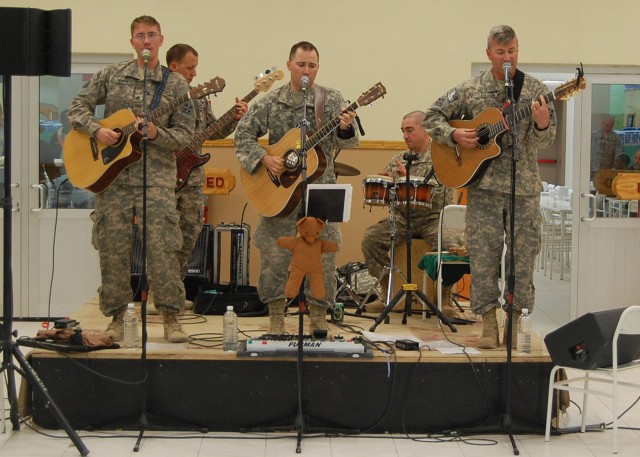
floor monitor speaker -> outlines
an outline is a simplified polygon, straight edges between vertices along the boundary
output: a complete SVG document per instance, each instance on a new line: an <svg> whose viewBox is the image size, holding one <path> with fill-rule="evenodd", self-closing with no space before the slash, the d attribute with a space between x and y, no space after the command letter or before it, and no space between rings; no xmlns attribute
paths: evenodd
<svg viewBox="0 0 640 457"><path fill-rule="evenodd" d="M545 337L545 343L554 364L586 370L612 366L612 348L613 338L620 317L625 308L610 310L585 314L552 332ZM640 357L640 335L620 335L618 346L618 363L623 364Z"/></svg>

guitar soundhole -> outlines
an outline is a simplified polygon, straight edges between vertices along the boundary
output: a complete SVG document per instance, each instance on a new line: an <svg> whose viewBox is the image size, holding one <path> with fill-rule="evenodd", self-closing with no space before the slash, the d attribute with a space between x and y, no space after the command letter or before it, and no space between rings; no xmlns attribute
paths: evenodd
<svg viewBox="0 0 640 457"><path fill-rule="evenodd" d="M112 146L114 147L118 147L122 142L124 138L124 136L122 130L118 128L117 128L113 130L119 134L118 142L117 143Z"/></svg>
<svg viewBox="0 0 640 457"><path fill-rule="evenodd" d="M491 142L492 138L490 130L488 126L486 124L482 125L477 128L478 140L478 149L483 149L487 147Z"/></svg>
<svg viewBox="0 0 640 457"><path fill-rule="evenodd" d="M296 150L288 150L283 157L284 161L284 165L287 170L296 170L300 165L300 157Z"/></svg>

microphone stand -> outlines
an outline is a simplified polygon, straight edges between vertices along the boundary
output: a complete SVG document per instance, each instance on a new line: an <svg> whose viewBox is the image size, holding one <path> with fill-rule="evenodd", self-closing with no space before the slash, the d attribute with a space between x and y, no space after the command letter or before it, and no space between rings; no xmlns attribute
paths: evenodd
<svg viewBox="0 0 640 457"><path fill-rule="evenodd" d="M422 302L431 309L432 313L439 317L441 322L449 327L452 332L457 332L457 328L452 323L428 298L424 293L418 289L417 285L412 283L412 261L411 257L412 239L411 209L410 196L410 175L412 162L419 157L414 154L410 152L404 154L403 159L406 160L405 201L405 214L406 224L405 241L407 253L406 266L407 273L406 278L406 282L387 305L376 319L374 324L370 327L369 331L374 332L379 324L387 320L387 316L405 294L405 307L402 322L403 325L407 323L407 315L411 315L412 295L414 292ZM425 178L425 182L429 180L436 171L432 169Z"/></svg>
<svg viewBox="0 0 640 457"><path fill-rule="evenodd" d="M511 139L512 160L511 164L510 203L510 209L511 213L509 230L511 243L509 249L510 267L507 282L507 293L506 300L508 308L507 349L507 354L505 390L505 410L502 420L502 425L510 439L515 456L520 454L516 444L513 434L511 416L510 386L511 382L512 352L513 318L513 303L515 283L515 254L514 250L515 224L516 194L516 170L519 159L519 153L517 129L517 124L515 116L515 106L513 81L510 77L509 72L505 70L505 92L507 105L505 111L505 115Z"/></svg>
<svg viewBox="0 0 640 457"><path fill-rule="evenodd" d="M4 251L3 268L3 286L2 325L0 329L0 349L2 353L2 364L0 368L0 382L5 382L2 375L6 369L7 396L10 407L10 420L13 431L18 431L20 427L20 420L18 412L18 402L16 387L15 372L21 374L25 380L47 400L47 406L60 426L64 429L67 435L82 456L87 456L90 452L64 415L62 411L54 401L45 385L21 352L18 342L14 341L12 337L17 337L17 331L12 331L13 317L13 284L12 261L12 214L13 210L11 174L12 163L11 158L11 117L12 75L5 74L1 76L5 86L4 101L4 120L5 124L4 133L5 146L4 159L4 192L2 200L3 214L3 247ZM20 368L15 367L14 357L19 364ZM0 403L4 402L4 398L0 398ZM4 408L3 403L0 407Z"/></svg>
<svg viewBox="0 0 640 457"><path fill-rule="evenodd" d="M305 429L306 422L302 403L302 394L303 390L302 383L303 378L302 374L303 360L304 330L305 288L306 276L301 283L298 298L298 324L297 359L296 363L298 408L297 414L294 423L294 429L297 430L296 453L301 453L301 442ZM302 88L303 101L302 106L302 117L300 125L300 147L299 151L301 160L301 192L302 190L301 205L298 220L306 216L307 164L307 154L306 147L308 120L306 116L307 100L307 83L303 81Z"/></svg>
<svg viewBox="0 0 640 457"><path fill-rule="evenodd" d="M143 166L142 211L141 217L137 223L142 223L141 240L141 255L142 261L140 279L141 299L141 315L142 327L141 350L141 364L140 369L142 386L141 411L138 424L139 434L133 449L133 451L138 453L145 430L149 427L149 423L147 409L147 353L146 349L148 336L147 329L147 307L148 289L149 285L147 271L147 160L148 123L147 102L148 61L148 57L144 57L143 85L142 112L142 140L141 142Z"/></svg>

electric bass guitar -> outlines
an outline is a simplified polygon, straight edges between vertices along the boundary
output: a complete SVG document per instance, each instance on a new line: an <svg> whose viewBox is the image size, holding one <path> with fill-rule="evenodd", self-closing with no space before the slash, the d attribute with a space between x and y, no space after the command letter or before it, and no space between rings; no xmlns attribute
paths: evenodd
<svg viewBox="0 0 640 457"><path fill-rule="evenodd" d="M143 136L138 130L138 125L135 114L127 109L123 109L98 122L101 126L112 129L120 134L118 142L114 145L106 145L99 142L92 136L74 129L68 133L63 146L63 157L68 178L75 187L81 188L97 193L105 191L125 168L140 160L142 156L142 151L140 146ZM226 84L223 78L216 77L166 104L160 106L149 113L146 118L151 121L171 111L190 99L199 98L209 94L221 92Z"/></svg>
<svg viewBox="0 0 640 457"><path fill-rule="evenodd" d="M202 166L208 162L211 156L209 153L200 155L196 153L206 139L210 137L215 133L219 133L228 125L234 121L235 109L232 108L213 123L195 136L186 148L174 151L176 159L177 169L177 182L175 190L178 191L185 186L190 175L194 168ZM280 69L276 71L269 71L261 78L256 80L254 84L254 89L246 96L242 100L247 103L257 96L259 92L268 92L275 81L283 79L284 75Z"/></svg>
<svg viewBox="0 0 640 457"><path fill-rule="evenodd" d="M276 144L266 147L267 154L283 158L286 164L285 171L279 175L275 175L268 171L261 163L252 175L241 167L240 172L241 181L249 200L261 215L268 217L283 217L291 214L302 198L301 159L301 154L306 153L307 177L307 183L312 183L322 175L326 169L327 161L325 154L319 146L320 141L338 127L340 122L339 116L336 116L307 139L305 151L300 150L301 128L294 128L288 131ZM354 111L360 106L369 104L386 94L386 88L379 82L360 96L357 101L350 104L347 110Z"/></svg>
<svg viewBox="0 0 640 457"><path fill-rule="evenodd" d="M438 181L447 187L454 188L464 187L478 177L491 160L499 156L501 151L495 140L512 126L512 118L505 118L500 110L496 108L487 108L471 120L453 120L448 123L454 128L475 129L479 138L477 148L466 148L461 146L451 147L446 144L432 143L431 152L434 170ZM572 80L564 83L543 97L547 103L553 100L565 100L574 95L586 87L582 68L578 68L578 76ZM531 106L527 106L514 113L514 117L518 122L531 114Z"/></svg>

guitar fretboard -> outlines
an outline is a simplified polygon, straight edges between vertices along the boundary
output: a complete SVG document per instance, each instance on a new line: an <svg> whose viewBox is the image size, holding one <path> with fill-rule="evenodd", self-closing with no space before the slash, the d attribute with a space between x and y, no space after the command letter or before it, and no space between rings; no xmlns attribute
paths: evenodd
<svg viewBox="0 0 640 457"><path fill-rule="evenodd" d="M226 112L212 124L199 133L194 136L192 140L185 149L191 152L195 152L212 134L219 132L234 121L235 110L235 106ZM257 96L259 92L258 90L254 89L241 100L247 103Z"/></svg>
<svg viewBox="0 0 640 457"><path fill-rule="evenodd" d="M191 92L188 92L169 102L151 111L148 115L148 120L152 121L160 117L176 108L183 103L190 99L191 99ZM137 130L136 122L132 122L123 127L122 131L125 136L130 135Z"/></svg>
<svg viewBox="0 0 640 457"><path fill-rule="evenodd" d="M327 123L316 132L307 140L306 149L307 151L314 148L325 137L338 127L340 120L339 116L335 116L331 121ZM357 101L351 104L347 109L349 111L355 111L359 106Z"/></svg>

